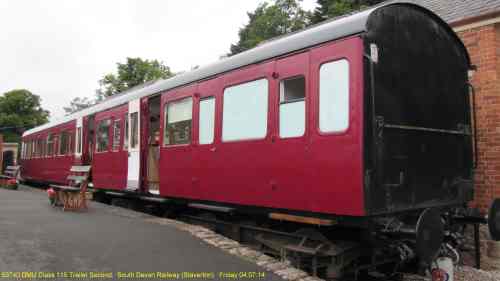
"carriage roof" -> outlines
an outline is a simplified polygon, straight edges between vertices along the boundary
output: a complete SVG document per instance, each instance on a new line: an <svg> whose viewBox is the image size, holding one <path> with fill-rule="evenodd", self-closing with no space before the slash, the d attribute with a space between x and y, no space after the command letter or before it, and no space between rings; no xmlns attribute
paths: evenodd
<svg viewBox="0 0 500 281"><path fill-rule="evenodd" d="M115 107L136 99L156 94L175 88L218 75L239 68L310 47L315 45L361 33L367 30L366 24L370 16L374 11L384 7L395 5L403 5L419 9L427 13L453 32L440 18L428 10L417 5L409 3L390 3L390 4L378 6L352 15L343 17L312 26L303 30L268 41L256 47L241 53L218 61L191 71L177 75L173 77L138 86L122 93L107 99L95 105L53 121L26 131L23 136L29 135L70 121Z"/></svg>

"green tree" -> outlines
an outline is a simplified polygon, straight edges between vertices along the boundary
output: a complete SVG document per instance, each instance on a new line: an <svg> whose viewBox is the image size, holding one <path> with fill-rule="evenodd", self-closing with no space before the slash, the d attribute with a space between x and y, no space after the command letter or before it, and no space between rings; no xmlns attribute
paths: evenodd
<svg viewBox="0 0 500 281"><path fill-rule="evenodd" d="M9 142L19 142L22 132L27 129L30 129L48 122L49 112L41 107L40 101L40 97L31 93L30 91L23 89L17 89L4 93L0 98L0 133L4 135L4 141Z"/></svg>
<svg viewBox="0 0 500 281"><path fill-rule="evenodd" d="M156 60L144 60L140 58L132 58L128 57L125 63L117 63L117 74L112 73L107 74L99 81L100 87L96 92L97 101L100 101L107 97L111 96L150 81L167 78L173 75L169 67Z"/></svg>
<svg viewBox="0 0 500 281"><path fill-rule="evenodd" d="M67 115L81 110L86 108L94 104L96 102L86 97L83 98L77 97L70 102L70 106L68 107L63 107L63 108Z"/></svg>
<svg viewBox="0 0 500 281"><path fill-rule="evenodd" d="M375 5L384 1L385 0L317 0L318 7L314 11L311 18L311 23L314 24L321 22L327 19L336 17L340 16L359 10L363 9L369 6Z"/></svg>
<svg viewBox="0 0 500 281"><path fill-rule="evenodd" d="M266 2L259 5L255 11L247 13L250 22L239 30L239 40L236 44L232 44L230 48L230 56L252 48L256 46L260 43L271 38L302 29L306 27L309 23L310 13L302 9L300 5L300 0L275 0L273 5Z"/></svg>

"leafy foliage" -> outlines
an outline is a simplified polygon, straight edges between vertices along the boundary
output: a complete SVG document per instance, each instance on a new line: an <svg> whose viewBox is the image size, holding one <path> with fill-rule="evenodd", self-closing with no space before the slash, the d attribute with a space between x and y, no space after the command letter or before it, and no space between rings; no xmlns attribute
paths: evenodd
<svg viewBox="0 0 500 281"><path fill-rule="evenodd" d="M230 56L252 48L264 41L282 35L302 29L312 24L318 23L330 18L341 16L364 8L373 5L383 2L383 0L317 0L318 7L311 13L302 9L300 5L301 0L274 0L273 4L266 2L259 5L255 11L247 13L249 19L249 23L239 30L239 40L236 44L232 44L230 48Z"/></svg>
<svg viewBox="0 0 500 281"><path fill-rule="evenodd" d="M255 11L247 13L249 19L249 23L239 30L239 40L236 44L232 44L230 50L232 55L236 54L254 47L260 43L271 38L302 29L306 27L309 23L310 13L303 10L300 6L300 0L276 0L273 5L266 2L259 5Z"/></svg>
<svg viewBox="0 0 500 281"><path fill-rule="evenodd" d="M105 98L111 96L147 82L150 81L167 78L173 75L169 67L156 60L144 60L140 58L132 58L128 57L125 63L117 63L117 74L110 73L105 75L99 82L101 88L96 91L97 102Z"/></svg>
<svg viewBox="0 0 500 281"><path fill-rule="evenodd" d="M383 0L317 0L318 7L315 9L311 18L311 23L315 24L330 18L338 17L373 5L383 2Z"/></svg>
<svg viewBox="0 0 500 281"><path fill-rule="evenodd" d="M73 99L68 107L64 107L66 114L70 114L76 112L93 105L106 98L125 91L135 87L140 87L149 82L170 77L174 75L170 68L157 60L144 60L140 58L133 58L127 57L126 63L117 63L117 72L106 74L100 81L99 79L100 88L96 90L96 96L95 100L84 97L83 98L77 97Z"/></svg>
<svg viewBox="0 0 500 281"><path fill-rule="evenodd" d="M4 93L0 98L0 133L4 135L4 141L9 142L18 142L23 131L43 124L48 122L49 112L41 107L40 101L40 97L25 89L17 89Z"/></svg>
<svg viewBox="0 0 500 281"><path fill-rule="evenodd" d="M63 108L66 113L69 114L79 111L88 107L96 103L92 100L86 97L83 98L77 97L70 102L70 106L69 107L65 107Z"/></svg>

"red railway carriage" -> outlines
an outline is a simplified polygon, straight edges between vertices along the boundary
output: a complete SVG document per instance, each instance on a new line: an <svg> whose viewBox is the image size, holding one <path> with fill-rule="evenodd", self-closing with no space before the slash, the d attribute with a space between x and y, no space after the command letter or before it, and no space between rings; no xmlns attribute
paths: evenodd
<svg viewBox="0 0 500 281"><path fill-rule="evenodd" d="M256 48L206 67L162 81L135 88L92 107L24 133L23 175L26 179L61 182L73 161L92 164L93 187L97 189L139 192L167 197L345 216L357 216L418 208L440 196L443 204L466 202L471 196L464 191L448 197L450 190L440 187L446 180L468 186L471 162L470 135L460 133L457 126L470 129L467 89L453 85L466 83L469 60L463 45L450 28L434 15L420 7L407 4L396 4L378 8L311 28L264 44ZM431 154L414 155L419 146L432 144L429 149L442 149L448 161L436 161ZM384 148L373 133L381 120L388 122ZM423 70L422 64L439 58L449 65ZM437 137L427 132L438 129L447 132L457 132L461 137ZM386 187L400 179L409 181L405 191ZM429 169L433 161L447 167L448 176ZM420 128L431 129L418 136L415 143L413 134ZM436 38L434 47L428 46L424 39ZM449 116L438 116L443 109L449 107ZM410 63L414 68L402 69L400 63ZM51 154L38 154L39 150L58 152ZM447 85L440 82L436 77L447 79ZM61 136L70 133L69 142ZM408 25L419 23L418 30ZM384 150L385 155L378 155L377 150ZM63 145L71 146L61 152ZM447 141L450 145L438 147Z"/></svg>
<svg viewBox="0 0 500 281"><path fill-rule="evenodd" d="M387 246L383 251L369 251L373 262L379 255L412 260L414 249L422 264L428 264L441 248L445 229L451 229L452 215L442 224L445 214L456 214L472 199L473 141L468 76L471 65L465 47L452 30L434 14L416 5L399 3L382 6L267 42L253 49L190 72L135 88L57 121L27 131L23 136L22 178L34 181L62 182L73 162L92 164L92 187L98 191L167 198L175 202L195 202L257 212L285 220L302 216L301 221L318 222L317 218L368 229L370 234ZM500 234L499 215L491 228Z"/></svg>
<svg viewBox="0 0 500 281"><path fill-rule="evenodd" d="M49 130L37 132L23 137L22 152L22 163L23 177L28 180L35 180L51 182L61 182L65 180L74 161L75 122L69 121L64 123L56 125Z"/></svg>
<svg viewBox="0 0 500 281"><path fill-rule="evenodd" d="M23 176L31 180L63 181L73 160L92 164L92 185L97 189L146 192L161 196L302 211L357 216L365 215L363 190L363 41L357 36L330 42L294 54L271 59L236 69L202 81L196 81L150 96L138 97L122 104L88 113L67 123L78 142L71 143L75 152L67 162L58 162L58 169L49 172L59 177L50 177L37 173L39 166L59 157L23 157ZM343 108L338 107L343 116L337 117L331 112L326 112L322 118L329 118L338 124L324 124L317 113L320 111L319 81L322 75L331 75L337 71L339 75L331 80L340 84L323 85L344 92L342 96L337 98ZM149 149L155 133L160 136L158 147L159 188L152 190L148 180L148 159L155 150ZM45 140L48 133L58 137L61 131L57 127L48 127L36 133L25 133L25 143L32 139ZM101 105L128 97L133 92L105 101ZM335 151L335 157L328 156L325 151ZM56 149L61 146L56 139ZM225 176L216 176L222 172Z"/></svg>

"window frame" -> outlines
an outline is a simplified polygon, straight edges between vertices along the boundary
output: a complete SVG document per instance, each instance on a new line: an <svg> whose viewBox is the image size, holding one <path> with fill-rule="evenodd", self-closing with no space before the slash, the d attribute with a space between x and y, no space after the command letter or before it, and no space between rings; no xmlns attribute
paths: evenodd
<svg viewBox="0 0 500 281"><path fill-rule="evenodd" d="M194 137L195 112L194 108L196 103L194 98L192 95L188 95L165 101L162 106L163 114L162 130L163 130L161 138L162 147L167 148L177 147L182 146L189 146L194 144L193 136ZM165 141L165 136L167 128L169 118L168 117L168 105L171 104L180 103L181 101L191 99L191 123L190 134L188 143L174 144L167 144Z"/></svg>
<svg viewBox="0 0 500 281"><path fill-rule="evenodd" d="M111 152L118 152L121 150L122 144L121 146L122 136L122 120L119 118L115 118L117 119L113 119L112 124L112 128L111 147ZM118 131L119 137L117 146L115 148L115 142L116 132L115 127L117 123L119 127Z"/></svg>
<svg viewBox="0 0 500 281"><path fill-rule="evenodd" d="M203 146L207 145L211 145L215 143L216 138L217 122L217 99L216 95L206 95L208 96L203 96L199 98L197 102L198 106L197 131L197 139L196 143ZM208 100L213 100L213 124L212 137L211 142L207 143L201 143L200 141L201 115L201 106L202 102Z"/></svg>
<svg viewBox="0 0 500 281"><path fill-rule="evenodd" d="M76 150L75 153L77 155L81 155L82 153L82 143L83 138L82 136L83 132L82 127L77 127L75 133Z"/></svg>
<svg viewBox="0 0 500 281"><path fill-rule="evenodd" d="M128 151L129 149L129 116L128 112L126 112L123 119L124 125L123 143L122 147L123 151Z"/></svg>
<svg viewBox="0 0 500 281"><path fill-rule="evenodd" d="M307 79L307 75L303 73L298 74L289 76L283 78L279 80L278 85L278 99L277 116L278 116L276 125L277 129L277 137L281 140L285 140L303 138L305 137L308 129L308 102L307 98L308 94ZM285 137L281 136L281 105L292 103L296 102L304 102L304 129L302 135L296 136ZM302 78L304 79L304 98L289 100L291 101L281 101L282 95L282 84L287 80L292 80Z"/></svg>
<svg viewBox="0 0 500 281"><path fill-rule="evenodd" d="M317 110L315 118L317 118L315 125L317 133L321 136L343 135L347 134L351 127L352 122L351 117L352 109L351 111L352 99L352 76L353 78L352 71L353 71L351 66L352 64L351 59L345 56L341 56L323 61L318 65L317 74L317 100L316 102ZM347 71L348 75L347 79L348 83L348 101L347 110L348 108L347 117L347 126L344 130L340 131L322 131L320 127L320 109L321 103L320 99L321 89L321 68L328 63L332 63L336 62L344 60L347 62L348 67Z"/></svg>
<svg viewBox="0 0 500 281"><path fill-rule="evenodd" d="M70 144L71 140L70 135L70 130L60 130L62 131L58 134L59 136L58 141L57 152L56 156L65 156L70 155L69 148L70 150ZM65 150L67 150L63 153L62 154L63 147L62 143L63 139L63 136L67 137L66 138Z"/></svg>
<svg viewBox="0 0 500 281"><path fill-rule="evenodd" d="M139 129L140 123L140 116L138 111L137 111L130 113L128 117L130 118L129 127L130 133L129 140L130 144L128 148L128 149L132 151L141 149L140 148L140 127ZM135 126L131 126L133 125L133 120L132 116L134 116L134 114L137 118L136 119Z"/></svg>
<svg viewBox="0 0 500 281"><path fill-rule="evenodd" d="M111 118L103 118L105 119L97 120L96 124L95 137L95 145L94 153L102 153L111 152L111 139L110 141L111 133ZM107 136L107 146L105 150L100 151L99 149L98 138L99 138L100 126L102 122L109 122L107 130L108 131Z"/></svg>
<svg viewBox="0 0 500 281"><path fill-rule="evenodd" d="M54 146L55 140L55 134L51 132L50 131L47 135L47 140L46 144L47 150L46 157L53 157L54 155L54 150L55 144ZM50 137L51 141L49 143L49 139Z"/></svg>
<svg viewBox="0 0 500 281"><path fill-rule="evenodd" d="M222 101L221 99L220 120L220 142L223 143L246 142L249 141L260 141L264 140L268 138L270 133L270 127L273 121L270 118L270 112L272 104L271 95L272 95L271 91L273 80L269 79L269 77L262 75L250 80L239 81L235 83L229 84L224 86L221 93ZM249 138L233 140L224 140L224 113L225 95L225 91L229 88L238 86L249 83L254 82L260 80L265 80L267 83L267 96L266 103L267 101L266 124L266 131L263 137L255 138Z"/></svg>

